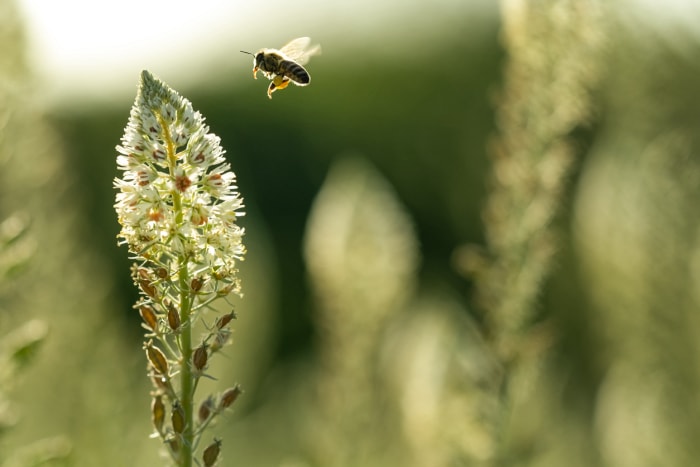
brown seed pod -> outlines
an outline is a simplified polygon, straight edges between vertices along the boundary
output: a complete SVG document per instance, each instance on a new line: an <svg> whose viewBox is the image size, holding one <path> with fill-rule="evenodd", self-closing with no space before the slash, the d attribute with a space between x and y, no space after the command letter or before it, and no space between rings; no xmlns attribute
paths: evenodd
<svg viewBox="0 0 700 467"><path fill-rule="evenodd" d="M221 444L222 444L220 439L214 438L214 441L204 450L202 458L204 462L204 467L210 467L214 466L218 458L220 452Z"/></svg>
<svg viewBox="0 0 700 467"><path fill-rule="evenodd" d="M200 405L198 412L198 418L200 423L204 423L211 415L215 405L214 400L212 396L208 396Z"/></svg>
<svg viewBox="0 0 700 467"><path fill-rule="evenodd" d="M158 298L157 289L153 285L153 283L147 280L139 279L138 284L143 293L156 301Z"/></svg>
<svg viewBox="0 0 700 467"><path fill-rule="evenodd" d="M232 311L231 312L218 318L216 324L217 328L220 330L224 327L228 325L232 320L237 318L236 312Z"/></svg>
<svg viewBox="0 0 700 467"><path fill-rule="evenodd" d="M230 407L243 392L239 384L235 384L237 385L224 391L221 397L220 402L220 408L225 409Z"/></svg>
<svg viewBox="0 0 700 467"><path fill-rule="evenodd" d="M220 350L227 344L231 336L231 329L225 328L218 331L215 336L214 341L211 345L211 352L214 353Z"/></svg>
<svg viewBox="0 0 700 467"><path fill-rule="evenodd" d="M156 372L162 375L168 375L169 367L168 362L163 352L158 348L153 345L152 341L149 340L146 345L147 356L151 364Z"/></svg>
<svg viewBox="0 0 700 467"><path fill-rule="evenodd" d="M169 275L168 271L167 269L163 267L160 267L156 269L156 274L160 279L164 279L168 277Z"/></svg>
<svg viewBox="0 0 700 467"><path fill-rule="evenodd" d="M150 306L146 305L139 306L139 313L143 320L146 326L153 331L157 331L157 319L156 315L154 311Z"/></svg>
<svg viewBox="0 0 700 467"><path fill-rule="evenodd" d="M201 371L206 367L208 359L207 344L202 344L194 351L193 356L193 362L195 369Z"/></svg>
<svg viewBox="0 0 700 467"><path fill-rule="evenodd" d="M175 437L170 437L167 441L169 447L171 451L177 455L179 453L181 445L179 439Z"/></svg>
<svg viewBox="0 0 700 467"><path fill-rule="evenodd" d="M173 431L179 434L183 433L185 428L185 416L184 411L182 407L176 400L173 404L171 416L171 422L173 427Z"/></svg>
<svg viewBox="0 0 700 467"><path fill-rule="evenodd" d="M190 284L190 287L193 292L196 292L200 291L203 285L203 280L200 278L193 278Z"/></svg>
<svg viewBox="0 0 700 467"><path fill-rule="evenodd" d="M165 416L165 407L161 395L157 395L153 397L151 409L152 411L152 419L154 426L159 433L163 433L162 432Z"/></svg>
<svg viewBox="0 0 700 467"><path fill-rule="evenodd" d="M174 306L170 305L168 308L168 312L167 316L169 325L173 331L177 331L180 327L181 323L180 316Z"/></svg>
<svg viewBox="0 0 700 467"><path fill-rule="evenodd" d="M169 391L170 387L169 386L167 377L158 374L154 371L152 371L150 376L151 376L154 385L157 389L165 392Z"/></svg>

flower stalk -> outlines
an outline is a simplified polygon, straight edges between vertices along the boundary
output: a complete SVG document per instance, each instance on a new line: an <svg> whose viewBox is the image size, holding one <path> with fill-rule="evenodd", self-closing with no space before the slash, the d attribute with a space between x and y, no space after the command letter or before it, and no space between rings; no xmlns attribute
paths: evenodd
<svg viewBox="0 0 700 467"><path fill-rule="evenodd" d="M236 222L242 214L243 203L235 184L235 176L225 158L217 136L210 133L201 114L193 110L191 103L148 72L144 70L121 145L117 146L117 166L124 175L113 182L117 192L115 207L122 228L118 236L121 244L126 244L134 261L132 276L142 296L135 306L143 319L147 342L144 346L148 362L148 373L153 383L151 414L155 430L154 437L160 437L173 462L178 466L189 467L193 464L202 433L230 404L214 406L214 395L205 395L203 404L212 401L210 411L204 419L194 417L195 397L199 379L205 375L208 360L229 341L233 311L212 319L204 317L215 300L224 299L231 293L241 295L237 264L244 257L243 230ZM221 441L217 440L202 452L204 465L212 465L220 460ZM195 326L202 326L204 333L200 342L195 341Z"/></svg>

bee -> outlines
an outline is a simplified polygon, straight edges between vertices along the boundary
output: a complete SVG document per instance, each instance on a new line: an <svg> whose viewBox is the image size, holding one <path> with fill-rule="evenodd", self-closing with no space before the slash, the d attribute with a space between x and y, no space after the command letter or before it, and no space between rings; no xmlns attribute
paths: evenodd
<svg viewBox="0 0 700 467"><path fill-rule="evenodd" d="M262 49L255 54L244 51L240 52L254 56L253 76L257 80L257 72L261 71L263 75L271 81L266 94L271 99L274 91L286 88L291 82L299 86L307 86L310 82L310 75L303 66L311 56L320 53L320 45L315 45L309 49L310 37L301 37L292 40L280 49Z"/></svg>

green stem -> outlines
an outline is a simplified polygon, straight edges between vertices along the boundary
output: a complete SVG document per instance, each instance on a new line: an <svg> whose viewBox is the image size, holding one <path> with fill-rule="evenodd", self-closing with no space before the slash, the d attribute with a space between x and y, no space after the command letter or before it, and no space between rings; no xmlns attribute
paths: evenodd
<svg viewBox="0 0 700 467"><path fill-rule="evenodd" d="M185 428L183 434L183 443L180 464L183 467L191 467L193 455L193 424L194 420L193 415L194 389L192 370L190 363L192 358L192 327L190 321L191 302L188 293L188 282L187 259L181 257L179 274L181 306L180 313L181 321L183 324L181 331L182 358L181 365L181 403L185 416Z"/></svg>
<svg viewBox="0 0 700 467"><path fill-rule="evenodd" d="M195 388L193 381L192 369L190 365L193 351L192 346L192 328L190 318L192 307L192 303L189 292L189 282L188 259L185 255L178 259L178 275L180 299L180 318L181 322L180 339L181 355L180 368L181 390L179 402L184 412L185 426L182 436L182 444L178 464L182 467L192 467L194 451L194 409L194 394ZM164 141L166 144L170 175L174 177L177 161L174 144L167 125L160 115L156 115L163 130ZM175 188L172 193L173 199L173 208L176 214L176 225L180 225L183 221L182 202L179 191Z"/></svg>

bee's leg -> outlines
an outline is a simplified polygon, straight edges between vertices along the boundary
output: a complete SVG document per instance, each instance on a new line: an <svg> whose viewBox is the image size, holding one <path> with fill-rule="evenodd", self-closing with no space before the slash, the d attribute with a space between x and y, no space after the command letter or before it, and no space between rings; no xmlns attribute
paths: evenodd
<svg viewBox="0 0 700 467"><path fill-rule="evenodd" d="M276 75L272 80L269 85L267 94L270 99L273 97L271 95L275 90L287 88L290 80L282 76Z"/></svg>
<svg viewBox="0 0 700 467"><path fill-rule="evenodd" d="M257 79L257 73L259 69L256 65L253 70L253 75L254 79Z"/></svg>

